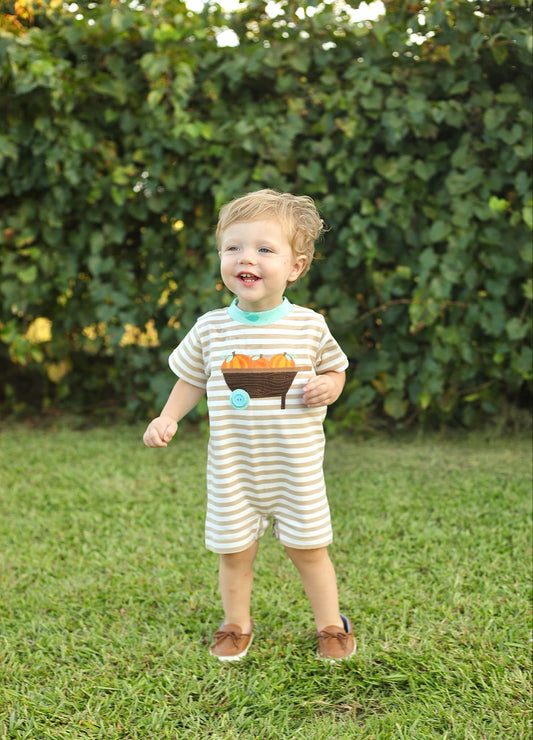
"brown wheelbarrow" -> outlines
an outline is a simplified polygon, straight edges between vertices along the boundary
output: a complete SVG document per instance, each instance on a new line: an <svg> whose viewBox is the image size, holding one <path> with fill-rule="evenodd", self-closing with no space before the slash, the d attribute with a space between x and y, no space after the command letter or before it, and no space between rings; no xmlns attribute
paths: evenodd
<svg viewBox="0 0 533 740"><path fill-rule="evenodd" d="M281 397L281 409L285 409L286 396L297 373L311 370L310 366L291 366L276 368L223 368L222 370L226 383L232 392L230 398L231 405L237 409L243 409L248 406L251 398Z"/></svg>

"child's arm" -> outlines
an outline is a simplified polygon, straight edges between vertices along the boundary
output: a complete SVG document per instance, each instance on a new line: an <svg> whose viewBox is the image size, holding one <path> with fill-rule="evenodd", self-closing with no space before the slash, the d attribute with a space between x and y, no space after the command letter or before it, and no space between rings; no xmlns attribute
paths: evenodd
<svg viewBox="0 0 533 740"><path fill-rule="evenodd" d="M205 390L190 384L180 378L174 386L160 415L150 422L143 436L143 443L149 447L167 447L177 430L178 423L187 413L193 409L205 393Z"/></svg>
<svg viewBox="0 0 533 740"><path fill-rule="evenodd" d="M320 374L308 381L303 390L303 403L309 407L315 407L329 405L335 402L341 394L345 381L345 372L328 371Z"/></svg>

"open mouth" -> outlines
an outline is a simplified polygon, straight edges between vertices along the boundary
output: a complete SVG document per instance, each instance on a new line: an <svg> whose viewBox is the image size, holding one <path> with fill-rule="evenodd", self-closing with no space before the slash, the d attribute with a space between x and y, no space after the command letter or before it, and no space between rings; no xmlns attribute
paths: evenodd
<svg viewBox="0 0 533 740"><path fill-rule="evenodd" d="M238 278L243 282L246 284L253 284L259 280L260 279L256 276L250 273L239 273Z"/></svg>

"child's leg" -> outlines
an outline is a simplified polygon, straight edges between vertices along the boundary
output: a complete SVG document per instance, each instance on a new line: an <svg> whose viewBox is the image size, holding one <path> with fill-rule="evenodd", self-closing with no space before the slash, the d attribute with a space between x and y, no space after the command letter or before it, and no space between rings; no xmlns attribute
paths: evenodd
<svg viewBox="0 0 533 740"><path fill-rule="evenodd" d="M310 603L315 619L317 633L323 630L328 626L344 627L339 612L338 595L335 571L326 547L308 550L297 549L286 547L286 551L299 572L305 591Z"/></svg>
<svg viewBox="0 0 533 740"><path fill-rule="evenodd" d="M248 633L251 621L250 612L250 604L253 580L253 565L258 547L257 540L251 547L242 552L220 555L219 568L219 584L224 613L224 624L238 624L243 633Z"/></svg>

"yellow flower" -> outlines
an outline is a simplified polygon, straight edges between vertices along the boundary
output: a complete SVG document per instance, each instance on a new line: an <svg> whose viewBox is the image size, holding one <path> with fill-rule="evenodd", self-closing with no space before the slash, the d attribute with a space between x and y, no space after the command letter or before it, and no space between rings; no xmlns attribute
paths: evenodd
<svg viewBox="0 0 533 740"><path fill-rule="evenodd" d="M71 368L70 364L67 360L63 360L58 363L51 363L46 365L47 374L50 380L54 383L58 383L67 375Z"/></svg>
<svg viewBox="0 0 533 740"><path fill-rule="evenodd" d="M93 340L101 337L105 337L106 333L107 325L105 322L98 322L100 323L90 325L90 326L83 328L82 332L88 339Z"/></svg>
<svg viewBox="0 0 533 740"><path fill-rule="evenodd" d="M131 324L124 324L124 333L120 342L120 346L134 345L146 347L154 347L160 345L158 334L153 320L149 320L145 326L144 331L140 328Z"/></svg>
<svg viewBox="0 0 533 740"><path fill-rule="evenodd" d="M52 338L52 322L50 319L43 317L37 317L29 326L24 337L34 344L44 343L50 341Z"/></svg>

